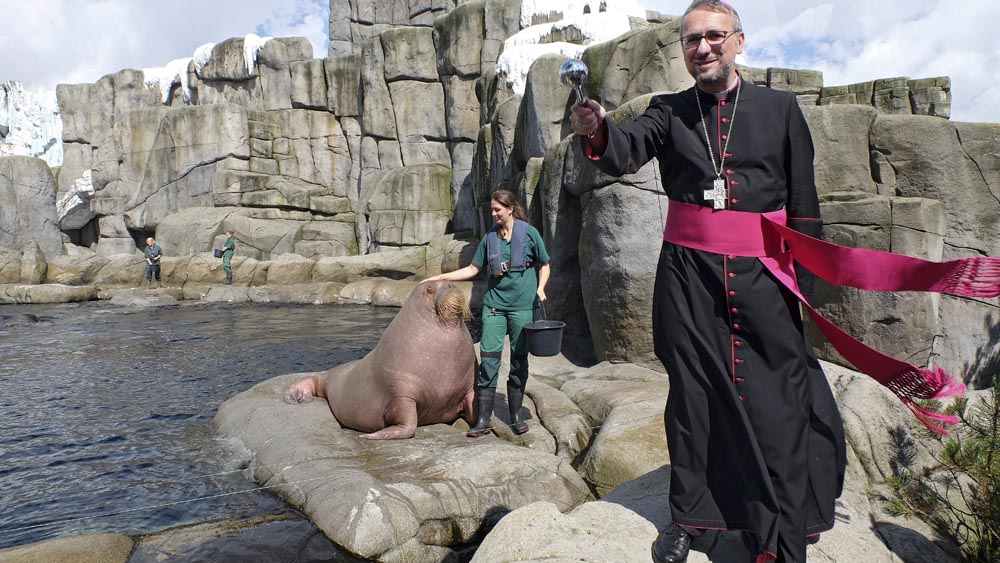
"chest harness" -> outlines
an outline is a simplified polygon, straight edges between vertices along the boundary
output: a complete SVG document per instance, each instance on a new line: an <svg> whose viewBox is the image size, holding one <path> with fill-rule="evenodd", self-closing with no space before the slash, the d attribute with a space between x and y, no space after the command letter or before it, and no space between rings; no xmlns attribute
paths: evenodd
<svg viewBox="0 0 1000 563"><path fill-rule="evenodd" d="M511 258L509 262L501 261L501 242L497 232L497 228L492 229L487 235L487 253L490 275L497 277L502 277L508 272L522 272L531 267L531 263L526 260L527 250L527 223L515 218L511 240Z"/></svg>

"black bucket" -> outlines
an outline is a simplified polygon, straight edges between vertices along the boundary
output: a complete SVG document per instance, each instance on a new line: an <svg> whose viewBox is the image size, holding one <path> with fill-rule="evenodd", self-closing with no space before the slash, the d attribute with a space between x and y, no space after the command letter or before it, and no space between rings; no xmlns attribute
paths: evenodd
<svg viewBox="0 0 1000 563"><path fill-rule="evenodd" d="M223 250L221 249L216 248L213 252L215 258L222 258L223 256Z"/></svg>
<svg viewBox="0 0 1000 563"><path fill-rule="evenodd" d="M561 342L563 330L565 323L560 321L548 320L540 320L529 323L524 326L527 336L529 353L536 356L554 356L560 353L561 349Z"/></svg>

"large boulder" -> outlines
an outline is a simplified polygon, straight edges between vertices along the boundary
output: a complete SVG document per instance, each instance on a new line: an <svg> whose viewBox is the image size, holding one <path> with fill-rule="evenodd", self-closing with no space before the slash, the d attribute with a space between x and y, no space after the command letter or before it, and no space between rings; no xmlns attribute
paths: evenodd
<svg viewBox="0 0 1000 563"><path fill-rule="evenodd" d="M166 115L159 127L156 140L148 156L147 172L139 187L126 204L126 218L131 228L147 230L155 229L160 219L172 213L191 207L211 207L213 203L212 178L219 168L238 167L237 161L250 157L248 141L249 133L245 108L231 104L214 104L210 105L176 109Z"/></svg>
<svg viewBox="0 0 1000 563"><path fill-rule="evenodd" d="M827 319L883 353L920 365L927 365L936 354L935 343L940 337L941 322L940 297L934 294L918 292L873 292L833 285L817 279L811 302ZM930 260L941 260L945 230L944 208L941 202L919 198L889 197L856 192L827 195L821 206L824 223L824 240L845 246L893 252ZM809 332L821 358L844 362L830 343L814 329Z"/></svg>
<svg viewBox="0 0 1000 563"><path fill-rule="evenodd" d="M870 166L869 138L877 113L873 107L854 105L833 105L829 106L803 107L803 113L808 123L815 150L814 168L817 191L820 195L845 191L876 193L876 186Z"/></svg>
<svg viewBox="0 0 1000 563"><path fill-rule="evenodd" d="M320 282L328 281L332 282L351 283L367 277L381 277L393 279L413 279L427 277L427 249L423 247L411 247L398 250L391 250L358 256L324 257L317 260L313 270L313 281Z"/></svg>
<svg viewBox="0 0 1000 563"><path fill-rule="evenodd" d="M95 286L69 286L57 284L43 284L41 285L0 285L0 304L38 304L79 302L96 300L99 292Z"/></svg>
<svg viewBox="0 0 1000 563"><path fill-rule="evenodd" d="M481 56L485 34L484 27L484 17L486 2L479 1L462 4L434 21L434 36L436 44L437 71L442 77L453 76L478 77L481 73Z"/></svg>
<svg viewBox="0 0 1000 563"><path fill-rule="evenodd" d="M587 414L590 421L600 429L587 451L579 467L580 474L592 485L599 496L604 496L622 484L658 468L669 461L663 417L668 388L666 381L643 383L624 381L607 381L578 378L564 384L560 389Z"/></svg>
<svg viewBox="0 0 1000 563"><path fill-rule="evenodd" d="M625 34L615 40L590 47L584 52L583 59L591 70L591 92L599 87L599 99L610 108L616 108L637 97L652 92L676 92L690 87L693 82L685 67L679 41L680 19L662 25Z"/></svg>
<svg viewBox="0 0 1000 563"><path fill-rule="evenodd" d="M626 361L655 367L660 364L653 353L651 326L652 297L657 263L652 257L658 256L666 214L666 198L660 190L656 166L648 164L631 178L595 191L584 200L580 247L581 288L597 356L599 360Z"/></svg>
<svg viewBox="0 0 1000 563"><path fill-rule="evenodd" d="M531 158L544 156L549 147L557 143L565 136L571 133L566 117L568 113L568 106L575 98L570 90L560 82L559 70L566 57L558 54L548 54L540 57L533 62L528 72L527 83L522 101L514 150L526 161Z"/></svg>
<svg viewBox="0 0 1000 563"><path fill-rule="evenodd" d="M220 436L239 441L254 454L254 478L272 489L293 506L307 514L330 539L356 555L380 562L426 562L448 560L507 512L541 499L565 511L590 498L589 490L573 469L557 456L514 445L492 437L472 441L464 436L463 423L457 428L441 424L418 428L412 440L370 442L357 439L357 432L341 428L322 399L306 405L287 405L279 397L288 384L308 374L290 374L261 383L221 405L215 423Z"/></svg>
<svg viewBox="0 0 1000 563"><path fill-rule="evenodd" d="M393 139L397 137L395 125L396 121L392 98L385 80L384 63L385 59L381 41L377 37L364 40L361 56L362 60L360 84L361 92L361 116L365 134L381 138Z"/></svg>
<svg viewBox="0 0 1000 563"><path fill-rule="evenodd" d="M0 247L22 251L31 240L36 243L46 258L54 258L63 254L62 240L55 211L56 195L56 183L48 164L42 159L23 156L0 156Z"/></svg>
<svg viewBox="0 0 1000 563"><path fill-rule="evenodd" d="M407 246L426 243L444 234L451 215L451 168L437 164L426 164L373 173L364 179L362 187L363 204L368 213L372 239L376 248Z"/></svg>

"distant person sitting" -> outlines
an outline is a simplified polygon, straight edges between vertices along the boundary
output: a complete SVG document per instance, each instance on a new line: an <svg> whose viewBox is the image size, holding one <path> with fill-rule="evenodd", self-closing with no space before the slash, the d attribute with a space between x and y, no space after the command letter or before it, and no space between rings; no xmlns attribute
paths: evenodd
<svg viewBox="0 0 1000 563"><path fill-rule="evenodd" d="M236 239L234 230L227 230L226 233L228 236L223 245L220 249L223 251L222 260L223 258L223 266L226 276L226 285L232 285L232 277L231 260L234 253Z"/></svg>
<svg viewBox="0 0 1000 563"><path fill-rule="evenodd" d="M154 276L157 284L157 288L161 288L161 270L160 261L162 257L162 251L153 237L146 238L146 247L144 251L144 257L147 264L146 271L147 289L151 288L152 281Z"/></svg>

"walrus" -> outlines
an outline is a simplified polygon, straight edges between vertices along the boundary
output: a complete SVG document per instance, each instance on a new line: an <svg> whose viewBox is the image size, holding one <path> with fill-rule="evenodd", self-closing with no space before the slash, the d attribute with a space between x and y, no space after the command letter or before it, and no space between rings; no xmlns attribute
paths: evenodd
<svg viewBox="0 0 1000 563"><path fill-rule="evenodd" d="M0 316L0 327L9 327L22 326L34 324L39 322L39 318L35 315L30 313L21 313L10 316Z"/></svg>
<svg viewBox="0 0 1000 563"><path fill-rule="evenodd" d="M470 316L469 304L463 292L450 281L421 282L411 292L401 309L388 326L375 348L362 359L346 363L292 384L284 394L283 401L294 404L311 402L314 397L326 397L334 415L342 426L367 433L360 437L367 439L402 439L412 437L418 425L455 422L462 414L470 424L474 423L474 381L477 365L472 339L463 319Z"/></svg>

